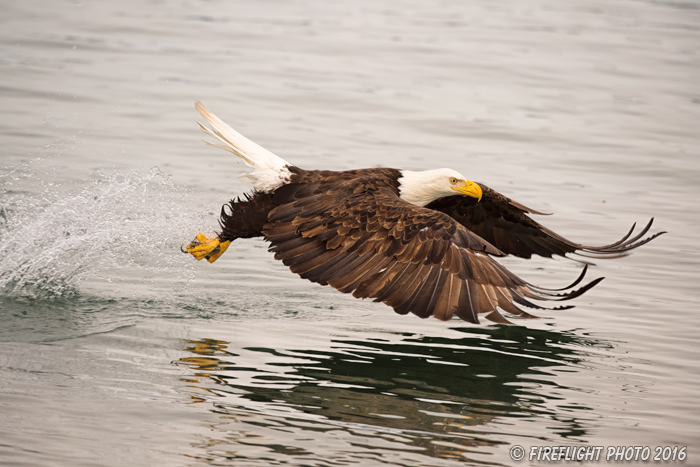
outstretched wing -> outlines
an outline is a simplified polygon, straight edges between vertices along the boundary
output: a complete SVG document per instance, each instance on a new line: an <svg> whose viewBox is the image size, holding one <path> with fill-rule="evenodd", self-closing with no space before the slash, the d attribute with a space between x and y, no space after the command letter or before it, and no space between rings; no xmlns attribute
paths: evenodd
<svg viewBox="0 0 700 467"><path fill-rule="evenodd" d="M531 209L508 198L479 182L483 193L482 198L479 202L474 198L462 196L452 196L439 199L425 206L446 214L506 254L529 258L534 254L546 257L571 253L597 258L606 258L624 256L631 250L647 243L664 232L659 233L643 238L652 225L653 217L639 234L632 236L636 223L623 238L614 243L603 246L590 246L573 242L561 236L533 220L527 214L545 214Z"/></svg>
<svg viewBox="0 0 700 467"><path fill-rule="evenodd" d="M402 201L390 190L375 186L371 180L364 179L355 184L351 182L325 186L321 184L291 184L276 190L275 201L280 205L273 210L263 231L275 256L303 278L332 287L360 298L369 298L385 303L401 314L411 312L423 318L433 316L448 321L454 314L476 324L480 313L494 322L509 323L498 310L525 317L532 317L517 305L539 308L532 300L565 300L579 295L597 283L599 279L578 290L565 292L581 280L562 290L552 290L535 287L517 277L494 260L490 255L502 255L499 250L472 233L445 214Z"/></svg>

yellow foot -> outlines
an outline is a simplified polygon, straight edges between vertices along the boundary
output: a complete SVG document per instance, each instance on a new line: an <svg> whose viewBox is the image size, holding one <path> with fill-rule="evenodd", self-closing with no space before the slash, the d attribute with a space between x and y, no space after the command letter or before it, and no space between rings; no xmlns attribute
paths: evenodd
<svg viewBox="0 0 700 467"><path fill-rule="evenodd" d="M198 233L196 237L193 241L182 248L182 252L192 254L198 261L206 258L211 263L217 260L227 249L231 242L227 241L221 242L219 238L217 237L209 239L201 233Z"/></svg>

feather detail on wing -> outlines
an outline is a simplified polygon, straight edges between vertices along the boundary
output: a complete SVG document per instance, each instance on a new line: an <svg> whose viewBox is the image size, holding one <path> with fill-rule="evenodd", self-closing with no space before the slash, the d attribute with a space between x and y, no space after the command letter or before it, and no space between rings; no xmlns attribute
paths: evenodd
<svg viewBox="0 0 700 467"><path fill-rule="evenodd" d="M533 317L519 306L542 308L536 301L565 300L579 295L595 285L600 278L575 291L567 291L579 283L582 277L569 287L561 290L553 290L536 287L517 277L490 257L502 254L497 248L472 233L445 214L402 201L395 193L368 177L345 183L319 183L291 184L281 188L274 194L279 205L270 213L269 220L263 231L276 258L302 277L360 298L370 298L393 307L396 312L403 314L411 312L421 317L434 316L445 321L454 315L476 324L480 314L497 323L508 323L499 310L522 317Z"/></svg>
<svg viewBox="0 0 700 467"><path fill-rule="evenodd" d="M602 246L591 246L570 241L538 223L526 214L542 214L510 199L480 183L483 193L481 201L477 202L473 197L453 196L438 199L425 207L445 213L465 227L506 254L526 258L536 255L551 257L555 255L564 256L568 253L575 253L582 256L596 258L612 258L626 255L629 251L647 243L665 232L660 232L644 238L653 223L653 217L641 231L633 236L636 223L623 238L611 244Z"/></svg>

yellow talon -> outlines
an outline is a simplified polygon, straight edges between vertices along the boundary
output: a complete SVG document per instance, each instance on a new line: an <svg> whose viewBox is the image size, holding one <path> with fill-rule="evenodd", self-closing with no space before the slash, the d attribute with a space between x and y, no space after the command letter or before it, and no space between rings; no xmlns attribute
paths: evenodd
<svg viewBox="0 0 700 467"><path fill-rule="evenodd" d="M184 246L183 252L192 254L197 261L207 258L208 262L212 263L218 259L226 250L232 241L227 241L221 242L219 238L217 237L209 239L201 233L198 233L195 239L190 243Z"/></svg>
<svg viewBox="0 0 700 467"><path fill-rule="evenodd" d="M210 254L206 256L207 261L211 263L212 263L218 259L227 249L232 241L223 241L225 242L220 242L217 248Z"/></svg>

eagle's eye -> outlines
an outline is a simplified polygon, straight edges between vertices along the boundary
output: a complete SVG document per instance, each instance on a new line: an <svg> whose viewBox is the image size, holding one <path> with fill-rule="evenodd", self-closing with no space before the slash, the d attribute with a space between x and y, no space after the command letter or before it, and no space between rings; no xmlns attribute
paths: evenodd
<svg viewBox="0 0 700 467"><path fill-rule="evenodd" d="M451 178L450 179L450 183L453 185L457 184L458 180L457 178L453 177Z"/></svg>

